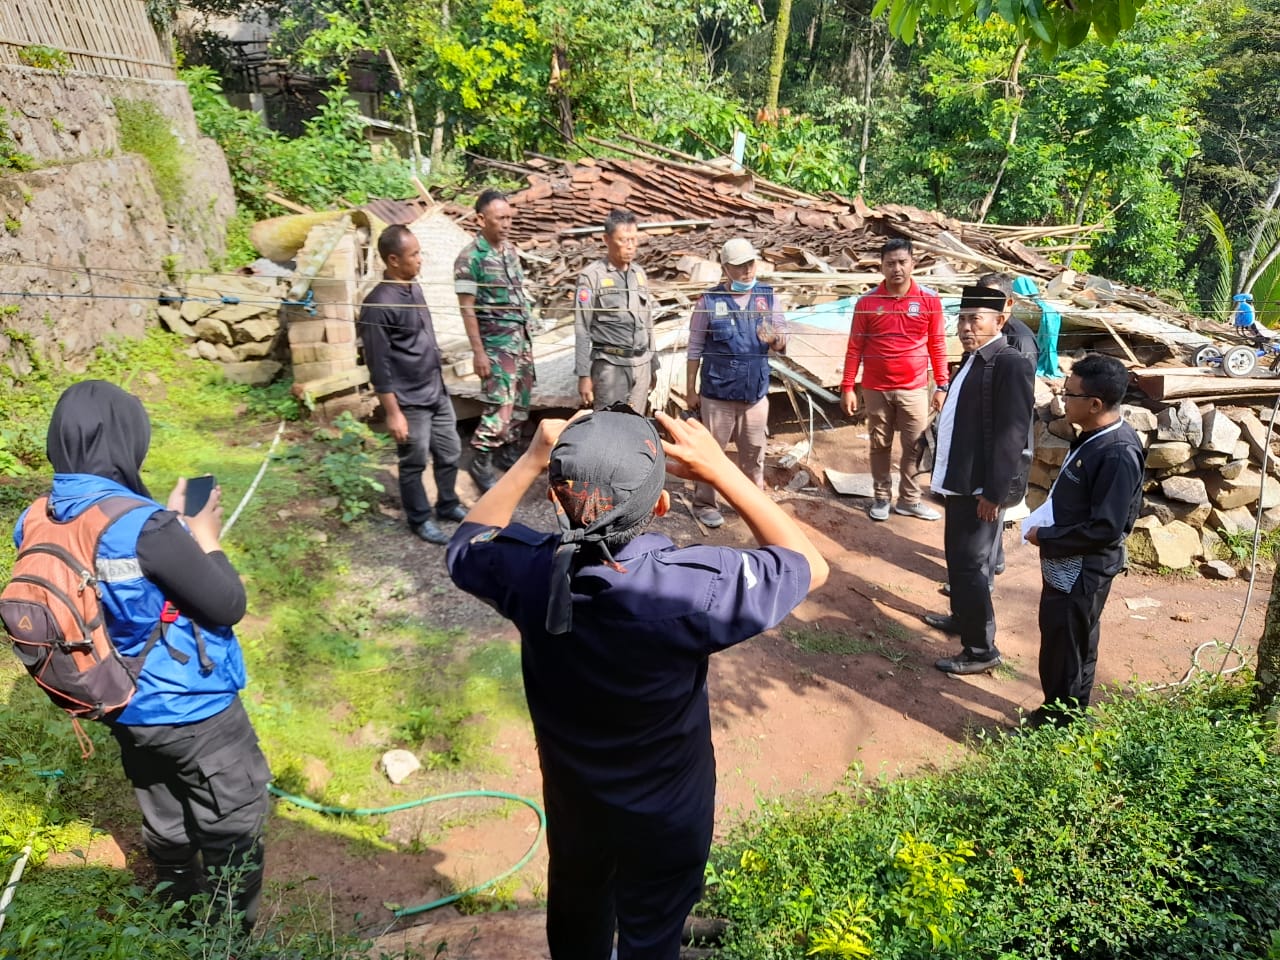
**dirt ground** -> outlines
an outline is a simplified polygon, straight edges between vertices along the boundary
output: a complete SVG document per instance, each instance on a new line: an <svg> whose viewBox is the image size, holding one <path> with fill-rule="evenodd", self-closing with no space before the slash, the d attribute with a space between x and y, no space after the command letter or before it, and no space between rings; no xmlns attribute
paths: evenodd
<svg viewBox="0 0 1280 960"><path fill-rule="evenodd" d="M813 535L831 564L831 579L777 629L713 658L709 681L718 769L718 833L750 813L756 799L829 792L855 763L873 777L950 763L963 756L976 733L1009 727L1040 703L1037 673L1039 571L1036 551L1006 531L1007 571L996 582L994 597L1004 667L990 675L956 678L937 672L933 660L959 649L956 641L922 624L922 613L946 610L941 524L893 515L887 523L873 523L865 514L866 501L838 497L816 479L809 488L772 493ZM503 815L465 822L420 853L356 853L344 838L302 831L277 817L268 841L268 882L309 889L325 898L335 926L384 935L378 947L391 951L413 946L443 957L536 958L547 956L538 901L544 892L545 850L541 848L509 893L522 907L517 911L463 917L450 907L396 923L387 904L417 904L499 873L521 858L537 834L534 814L514 807ZM1103 618L1098 683L1127 686L1174 683L1187 675L1195 649L1207 640L1231 641L1245 597L1246 582L1132 573L1117 579ZM414 581L406 602L427 620L482 636L517 639L512 628L483 605L453 589L442 567L443 550L407 538L399 521L389 516L355 555L365 557L354 575L385 583L384 570ZM539 799L540 785L531 731L525 722L506 724L492 746L506 773L477 775L445 788L502 790ZM819 432L807 470L818 479L824 466L848 472L867 470L866 429L856 424ZM679 495L683 485L670 482L677 507L655 527L676 541L746 545L750 534L732 513L719 531L701 534ZM1264 617L1270 578L1258 582L1244 628L1243 655L1250 660ZM536 489L521 507L520 518L535 525L551 523L551 512ZM785 450L802 437L795 423L777 423L770 449ZM1222 654L1211 649L1200 655L1204 667L1215 670ZM475 494L464 474L463 500Z"/></svg>

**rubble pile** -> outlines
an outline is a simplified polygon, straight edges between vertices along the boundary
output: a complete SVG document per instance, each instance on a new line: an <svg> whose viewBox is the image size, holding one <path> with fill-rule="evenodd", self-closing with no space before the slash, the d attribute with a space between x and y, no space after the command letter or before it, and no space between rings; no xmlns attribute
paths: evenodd
<svg viewBox="0 0 1280 960"><path fill-rule="evenodd" d="M1252 535L1259 504L1264 534L1280 527L1280 444L1268 429L1272 408L1270 404L1256 406L1215 404L1185 399L1166 403L1155 401L1123 405L1123 416L1145 443L1147 472L1141 514L1128 545L1131 561L1152 568L1182 569L1234 558L1220 533ZM1042 382L1036 411L1034 453L1026 504L1033 509L1044 502L1075 436L1075 429L1065 418L1061 396L1050 395ZM1206 570L1209 575L1220 576L1226 571L1220 564Z"/></svg>
<svg viewBox="0 0 1280 960"><path fill-rule="evenodd" d="M526 272L545 315L557 318L571 311L576 278L587 264L605 254L600 225L612 208L627 207L644 225L640 256L659 302L659 316L688 310L692 296L719 279L718 252L725 241L736 236L748 237L762 253L762 278L785 290L792 307L865 292L879 281L879 249L891 237L908 237L916 249L917 269L930 285L953 292L986 271L1031 275L1045 281L1062 276L1063 270L1026 242L1047 238L1080 239L1101 228L1097 224L1078 227L1014 227L964 222L940 213L894 203L871 208L861 200L801 193L710 162L677 161L620 148L637 159L587 158L574 162L538 158L505 168L524 174L530 186L510 196L516 213L511 236L524 256ZM1072 272L1058 294L1083 311L1098 307L1135 311L1194 329L1198 319L1140 289L1108 283L1101 292L1095 278ZM464 220L468 213L455 208L455 215Z"/></svg>
<svg viewBox="0 0 1280 960"><path fill-rule="evenodd" d="M219 276L215 278L194 277L184 294L171 289L163 292L158 312L161 324L188 342L186 355L220 363L227 379L233 382L259 386L272 382L289 359L280 319L281 301L287 294L288 282L274 278L253 276Z"/></svg>

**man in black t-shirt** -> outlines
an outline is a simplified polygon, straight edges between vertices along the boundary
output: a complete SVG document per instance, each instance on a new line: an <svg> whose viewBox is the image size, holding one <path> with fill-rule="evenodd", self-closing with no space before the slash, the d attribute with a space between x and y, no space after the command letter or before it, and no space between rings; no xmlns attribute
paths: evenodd
<svg viewBox="0 0 1280 960"><path fill-rule="evenodd" d="M422 262L419 241L404 225L392 225L381 232L377 248L385 264L384 279L366 296L359 315L359 329L373 386L385 413L388 430L397 443L400 497L411 531L429 543L446 544L450 539L435 520L458 522L467 514L454 492L461 447L453 405L444 384L439 351L430 313L416 279ZM434 515L421 479L430 455L437 493Z"/></svg>

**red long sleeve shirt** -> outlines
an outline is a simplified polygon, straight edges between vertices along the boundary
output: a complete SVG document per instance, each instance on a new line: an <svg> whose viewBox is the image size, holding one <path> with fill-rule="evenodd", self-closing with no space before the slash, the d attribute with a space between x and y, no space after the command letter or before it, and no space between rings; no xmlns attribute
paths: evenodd
<svg viewBox="0 0 1280 960"><path fill-rule="evenodd" d="M842 391L851 391L858 380L859 367L863 368L862 382L864 389L881 391L919 389L927 386L930 364L936 384L945 385L948 381L944 321L941 301L937 294L913 281L903 296L892 296L881 284L857 300L848 343L841 387Z"/></svg>

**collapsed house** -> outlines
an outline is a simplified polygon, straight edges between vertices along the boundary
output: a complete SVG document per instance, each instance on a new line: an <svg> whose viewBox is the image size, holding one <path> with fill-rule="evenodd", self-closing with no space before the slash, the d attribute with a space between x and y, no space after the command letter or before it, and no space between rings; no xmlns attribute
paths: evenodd
<svg viewBox="0 0 1280 960"><path fill-rule="evenodd" d="M1174 568L1221 557L1225 550L1213 531L1245 529L1247 513L1261 501L1266 528L1280 526L1280 467L1267 450L1272 441L1255 409L1233 400L1280 396L1280 380L1222 378L1190 366L1191 356L1211 342L1215 326L1141 289L1066 270L1044 255L1083 247L1100 226L1022 227L970 223L904 205L867 206L859 199L806 194L717 162L707 162L631 138L609 149L629 156L569 162L536 156L524 164L494 163L529 184L509 197L517 212L511 238L520 251L535 309L532 331L538 379L534 407L575 408L578 403L574 368L573 300L580 270L604 255L601 222L612 208L627 207L641 220L640 261L649 277L661 365L653 399L656 405L684 406L686 332L696 296L720 280L717 252L730 237L747 237L762 253L759 276L782 293L793 332L786 357L774 361L775 389L786 393L799 420L836 399L854 300L879 282L879 249L890 237L908 237L916 251L917 277L954 305L963 286L990 271L1035 279L1042 301L1062 315L1059 348L1064 367L1088 350L1117 356L1133 369L1145 399L1126 406L1125 416L1149 442L1147 500L1134 552L1147 562ZM271 333L272 355L245 359L269 327L236 310L240 331L203 324L223 342L192 347L202 356L242 364L292 362L296 391L326 415L356 406L368 372L358 363L354 319L360 298L381 278L375 238L388 223L407 224L424 251L421 283L444 359L446 382L461 418L478 414L480 390L453 288L453 261L478 227L470 209L435 202L425 190L414 200L373 202L358 210L305 214L257 225L254 241L271 259L297 262L278 310L286 335ZM1062 461L1070 436L1054 382L1042 379L1037 388L1036 457L1028 503L1043 499ZM958 341L948 339L952 360L961 357ZM178 330L200 336L199 325ZM1023 316L1034 328L1035 309Z"/></svg>

